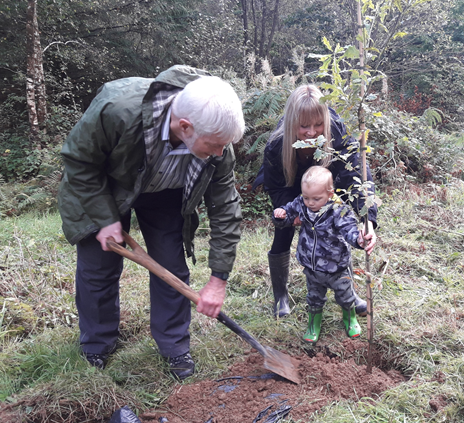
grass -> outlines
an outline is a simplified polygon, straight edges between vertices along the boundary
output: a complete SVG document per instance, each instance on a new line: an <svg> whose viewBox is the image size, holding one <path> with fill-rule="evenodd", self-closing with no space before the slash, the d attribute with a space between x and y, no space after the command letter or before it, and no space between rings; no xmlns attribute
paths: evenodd
<svg viewBox="0 0 464 423"><path fill-rule="evenodd" d="M74 285L75 249L68 245L61 232L58 213L43 213L0 220L0 399L5 404L22 404L22 410L31 421L58 421L77 422L99 418L107 422L113 411L126 404L135 412L162 405L175 385L149 333L149 300L147 270L127 260L121 281L121 346L102 373L92 368L79 356L77 317L74 301ZM371 259L374 288L375 344L381 354L384 367L399 369L407 376L407 381L383 394L379 399L335 403L319 411L312 419L317 422L464 422L464 186L456 182L446 187L408 185L383 195L383 205L379 214L378 244ZM260 223L258 227L244 231L229 284L223 311L264 344L277 348L284 344L289 354L302 354L304 347L300 341L307 319L305 304L306 289L301 267L292 256L290 289L292 313L288 318L276 321L272 317L272 297L266 255L272 240L272 229L270 223ZM197 363L197 373L192 381L216 378L250 347L224 326L194 311L191 329L192 354ZM209 277L207 230L196 239L198 262L191 269L192 288L199 291ZM324 311L322 337L334 344L343 341L329 336L341 327L341 313L331 293ZM431 408L429 401L439 395L446 397L447 406L437 411ZM361 251L354 251L354 268L364 269L364 257ZM356 281L364 297L364 278L361 274ZM133 229L132 236L143 245L139 232Z"/></svg>

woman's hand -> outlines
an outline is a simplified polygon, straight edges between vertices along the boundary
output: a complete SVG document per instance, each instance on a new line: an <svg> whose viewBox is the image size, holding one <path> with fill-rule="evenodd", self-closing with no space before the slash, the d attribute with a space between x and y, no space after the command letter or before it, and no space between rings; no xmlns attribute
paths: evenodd
<svg viewBox="0 0 464 423"><path fill-rule="evenodd" d="M364 249L369 256L372 252L376 243L377 237L374 230L372 221L368 221L368 232L366 235L365 231L365 227L363 226L361 234L362 232L363 242L359 244L364 247ZM366 242L367 240L367 244L366 246Z"/></svg>

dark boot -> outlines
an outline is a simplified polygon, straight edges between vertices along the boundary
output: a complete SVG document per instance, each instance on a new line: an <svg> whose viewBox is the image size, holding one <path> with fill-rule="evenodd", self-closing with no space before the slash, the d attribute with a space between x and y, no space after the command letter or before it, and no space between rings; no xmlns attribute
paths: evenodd
<svg viewBox="0 0 464 423"><path fill-rule="evenodd" d="M352 281L352 286L355 298L355 310L357 315L361 317L363 317L367 316L367 302L359 297L356 291L354 284L354 273L352 263L350 260L350 264L348 268Z"/></svg>
<svg viewBox="0 0 464 423"><path fill-rule="evenodd" d="M360 298L356 292L353 285L353 289L355 298L355 310L357 315L361 317L363 317L367 316L367 302Z"/></svg>
<svg viewBox="0 0 464 423"><path fill-rule="evenodd" d="M193 375L195 370L195 364L190 353L188 351L187 353L176 357L172 357L168 359L171 374L181 381Z"/></svg>
<svg viewBox="0 0 464 423"><path fill-rule="evenodd" d="M310 308L308 324L307 330L303 337L304 341L311 344L315 344L319 338L321 329L322 309L312 309Z"/></svg>
<svg viewBox="0 0 464 423"><path fill-rule="evenodd" d="M274 316L280 318L289 314L290 312L287 283L289 274L290 251L278 254L272 254L268 253L268 257L269 267L274 297Z"/></svg>

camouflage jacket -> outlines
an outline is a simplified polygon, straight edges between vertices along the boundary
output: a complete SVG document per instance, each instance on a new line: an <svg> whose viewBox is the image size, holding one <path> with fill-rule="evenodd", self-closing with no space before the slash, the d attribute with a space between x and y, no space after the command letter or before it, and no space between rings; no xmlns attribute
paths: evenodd
<svg viewBox="0 0 464 423"><path fill-rule="evenodd" d="M296 199L281 207L286 210L287 215L285 219L277 219L273 217L274 224L279 228L292 226L294 219L298 216L302 222L297 249L297 258L301 265L314 271L329 273L336 273L346 269L349 265L351 255L350 246L362 249L357 243L359 232L355 215L347 206L330 202L319 212L313 212L305 206L302 196L298 196Z"/></svg>

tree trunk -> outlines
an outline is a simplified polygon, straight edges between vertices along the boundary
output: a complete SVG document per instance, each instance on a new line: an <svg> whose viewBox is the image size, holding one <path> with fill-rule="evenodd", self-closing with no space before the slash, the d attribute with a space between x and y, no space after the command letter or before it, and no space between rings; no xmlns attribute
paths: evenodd
<svg viewBox="0 0 464 423"><path fill-rule="evenodd" d="M255 0L251 0L251 5L253 21L254 31L254 37L253 46L255 54L259 56L257 48L258 42L258 26L255 8Z"/></svg>
<svg viewBox="0 0 464 423"><path fill-rule="evenodd" d="M365 252L366 272L366 285L367 307L367 330L368 346L367 373L372 373L372 349L374 333L373 312L373 297L369 255ZM363 80L361 83L360 92L361 100L358 111L358 115L359 127L361 131L360 147L361 155L362 183L367 181L366 134L365 117L365 111L363 106L365 91L365 84ZM360 75L364 75L364 58L365 50L364 52L363 32L364 28L362 24L363 23L361 11L361 0L358 0L357 13L357 18L359 42L359 48L360 58L359 62L360 66ZM369 231L368 218L368 213L364 218L364 231L367 235ZM367 198L368 193L366 193Z"/></svg>
<svg viewBox="0 0 464 423"><path fill-rule="evenodd" d="M240 0L241 7L242 9L243 31L244 58L244 69L247 69L248 67L247 61L250 53L251 48L250 44L249 35L248 12L247 7L248 7L247 0ZM246 86L248 87L250 86L251 78L250 72L246 71L245 74Z"/></svg>
<svg viewBox="0 0 464 423"><path fill-rule="evenodd" d="M37 17L37 0L28 0L26 20L26 40L27 62L27 72L26 95L30 127L30 136L31 142L39 146L39 127L44 124L47 116L46 97L44 76L42 55Z"/></svg>
<svg viewBox="0 0 464 423"><path fill-rule="evenodd" d="M243 30L243 37L244 35L243 41L245 49L245 55L248 55L249 51L249 28L248 21L247 4L247 0L241 0L240 2L242 10Z"/></svg>
<svg viewBox="0 0 464 423"><path fill-rule="evenodd" d="M265 57L264 50L264 46L266 35L266 31L267 11L267 7L266 0L262 0L261 4L262 4L261 26L261 35L259 45L259 51L258 55L261 59Z"/></svg>
<svg viewBox="0 0 464 423"><path fill-rule="evenodd" d="M268 41L266 50L264 54L267 59L269 57L269 53L272 45L274 35L277 27L279 15L279 0L275 0L275 4L274 9L272 13L273 17L273 21L271 30Z"/></svg>

